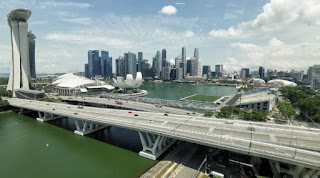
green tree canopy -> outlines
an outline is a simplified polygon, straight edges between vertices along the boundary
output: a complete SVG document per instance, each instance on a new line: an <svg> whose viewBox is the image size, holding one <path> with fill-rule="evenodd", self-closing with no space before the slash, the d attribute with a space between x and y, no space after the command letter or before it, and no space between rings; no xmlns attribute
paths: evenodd
<svg viewBox="0 0 320 178"><path fill-rule="evenodd" d="M281 115L287 119L291 118L292 116L296 114L295 108L290 104L292 103L284 102L279 102L278 104L278 108Z"/></svg>

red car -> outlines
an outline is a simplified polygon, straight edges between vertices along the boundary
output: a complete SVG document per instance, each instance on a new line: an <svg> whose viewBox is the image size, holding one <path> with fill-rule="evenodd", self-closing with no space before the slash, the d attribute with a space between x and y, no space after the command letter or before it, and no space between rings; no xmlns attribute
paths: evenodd
<svg viewBox="0 0 320 178"><path fill-rule="evenodd" d="M118 101L116 101L116 104L120 105L124 104L122 102Z"/></svg>

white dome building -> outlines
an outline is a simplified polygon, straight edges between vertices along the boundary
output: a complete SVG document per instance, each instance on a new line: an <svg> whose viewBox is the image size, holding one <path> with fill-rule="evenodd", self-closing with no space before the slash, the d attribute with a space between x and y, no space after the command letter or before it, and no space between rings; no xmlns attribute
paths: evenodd
<svg viewBox="0 0 320 178"><path fill-rule="evenodd" d="M103 90L113 90L114 88L113 86L106 84L102 81L97 81L89 79L85 77L75 75L72 73L67 73L57 78L51 85L52 85L52 89L54 93L59 93L60 95L67 96L75 95L79 93L87 93L89 89L90 90L98 90L96 89Z"/></svg>
<svg viewBox="0 0 320 178"><path fill-rule="evenodd" d="M126 79L125 81L123 77L118 77L115 79L112 80L115 82L116 86L120 88L121 89L126 89L128 88L135 89L141 86L142 82L142 76L141 72L137 72L136 77L136 79L133 78L132 74L127 74Z"/></svg>
<svg viewBox="0 0 320 178"><path fill-rule="evenodd" d="M250 84L253 85L251 84L256 85L263 85L267 83L262 79L257 78L253 78L249 80L248 83L249 84Z"/></svg>
<svg viewBox="0 0 320 178"><path fill-rule="evenodd" d="M295 87L298 85L295 83L290 81L279 79L276 79L268 81L268 85L274 87L279 87L288 86Z"/></svg>

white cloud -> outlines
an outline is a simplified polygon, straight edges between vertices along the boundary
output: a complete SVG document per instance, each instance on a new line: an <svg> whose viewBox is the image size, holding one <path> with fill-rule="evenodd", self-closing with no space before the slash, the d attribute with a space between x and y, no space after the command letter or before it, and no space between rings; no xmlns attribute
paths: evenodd
<svg viewBox="0 0 320 178"><path fill-rule="evenodd" d="M234 27L230 27L229 29L225 30L211 30L209 33L210 36L215 37L227 38L231 38L240 37L241 34L242 36L242 31L239 29L235 30L237 29L234 29Z"/></svg>
<svg viewBox="0 0 320 178"><path fill-rule="evenodd" d="M185 37L188 37L189 38L194 36L195 35L194 32L190 31L186 31L185 33Z"/></svg>
<svg viewBox="0 0 320 178"><path fill-rule="evenodd" d="M255 19L251 21L243 22L234 27L231 27L226 30L221 29L217 30L213 30L209 32L209 35L213 37L230 38L241 38L249 36L261 32L272 31L284 28L289 24L295 23L302 23L311 25L315 25L320 24L320 0L272 0L263 7L263 12L258 15Z"/></svg>
<svg viewBox="0 0 320 178"><path fill-rule="evenodd" d="M59 33L46 34L45 39L50 40L67 42L81 44L89 44L87 45L93 44L97 44L104 45L115 48L128 48L135 44L134 43L130 41L126 40L111 38L109 38L103 35L95 35L83 31L79 32Z"/></svg>
<svg viewBox="0 0 320 178"><path fill-rule="evenodd" d="M231 45L235 50L239 49L240 53L235 57L228 60L225 64L234 70L237 69L239 70L242 67L246 67L257 68L262 65L267 68L282 70L301 69L305 69L312 65L317 63L320 57L320 54L318 44L313 42L308 43L286 44L280 40L276 38L272 38L267 45L258 45L250 43L239 43L239 42L231 44Z"/></svg>
<svg viewBox="0 0 320 178"><path fill-rule="evenodd" d="M166 6L165 6L158 12L161 13L169 15L173 15L176 14L177 10L174 6L170 5Z"/></svg>
<svg viewBox="0 0 320 178"><path fill-rule="evenodd" d="M68 2L59 2L51 1L49 2L39 2L40 6L43 8L51 7L58 8L88 8L92 6L92 5L88 3L84 3Z"/></svg>
<svg viewBox="0 0 320 178"><path fill-rule="evenodd" d="M60 20L64 21L65 22L75 23L80 24L87 25L91 24L91 18L79 18L67 19L61 18Z"/></svg>

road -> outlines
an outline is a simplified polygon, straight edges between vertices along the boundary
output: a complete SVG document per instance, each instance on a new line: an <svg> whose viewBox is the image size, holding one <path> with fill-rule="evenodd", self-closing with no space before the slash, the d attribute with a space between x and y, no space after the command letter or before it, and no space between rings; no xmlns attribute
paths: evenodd
<svg viewBox="0 0 320 178"><path fill-rule="evenodd" d="M52 103L11 98L8 100L11 105L20 108L49 113L66 117L90 121L151 133L160 134L167 137L231 151L256 156L311 168L316 169L320 169L320 146L320 129L313 129L302 127L243 121L218 119L170 114L166 116L160 113L156 113L135 111L130 112L122 110L87 107L80 109L77 106L59 103Z"/></svg>
<svg viewBox="0 0 320 178"><path fill-rule="evenodd" d="M137 102L131 101L127 101L112 99L106 98L86 97L80 97L62 96L58 96L61 98L66 101L73 101L90 103L95 104L99 104L110 105L116 107L124 108L128 109L144 111L151 112L167 113L183 115L192 115L199 116L202 114L194 112L181 109L178 109L164 106L158 107L155 106L157 105L152 104ZM120 101L123 103L122 105L116 104L116 101Z"/></svg>

